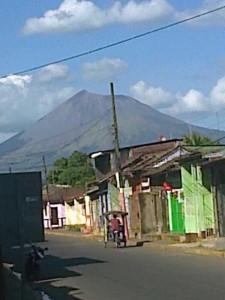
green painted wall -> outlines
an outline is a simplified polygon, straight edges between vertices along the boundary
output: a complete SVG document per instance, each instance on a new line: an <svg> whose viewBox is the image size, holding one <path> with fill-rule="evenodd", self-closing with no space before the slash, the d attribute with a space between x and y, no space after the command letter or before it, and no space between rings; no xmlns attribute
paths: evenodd
<svg viewBox="0 0 225 300"><path fill-rule="evenodd" d="M199 233L208 229L214 228L214 215L213 196L211 192L211 179L209 171L207 169L203 169L195 163L186 163L181 166L181 175L185 201L184 205L185 223L185 233Z"/></svg>
<svg viewBox="0 0 225 300"><path fill-rule="evenodd" d="M203 204L204 224L204 228L207 229L214 229L215 223L214 206L213 199L213 195L211 191L211 184L212 180L210 170L208 169L204 169L203 168L202 175L199 179L199 183L201 191L202 200Z"/></svg>

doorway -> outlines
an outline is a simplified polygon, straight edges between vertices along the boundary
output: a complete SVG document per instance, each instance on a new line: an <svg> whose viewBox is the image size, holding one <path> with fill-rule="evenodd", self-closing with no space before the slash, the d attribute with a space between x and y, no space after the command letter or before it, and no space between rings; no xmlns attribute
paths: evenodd
<svg viewBox="0 0 225 300"><path fill-rule="evenodd" d="M51 217L52 220L51 221L52 225L58 225L59 224L58 217L58 211L57 207L52 207L51 210L51 215L52 219Z"/></svg>

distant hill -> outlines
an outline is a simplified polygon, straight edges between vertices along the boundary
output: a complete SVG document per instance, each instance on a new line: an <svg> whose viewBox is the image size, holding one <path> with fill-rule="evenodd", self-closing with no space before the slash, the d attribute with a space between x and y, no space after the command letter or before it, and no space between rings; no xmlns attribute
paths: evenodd
<svg viewBox="0 0 225 300"><path fill-rule="evenodd" d="M69 156L75 149L86 153L113 148L113 127L111 101L111 95L101 95L90 93L86 91L82 91L69 99L56 109L10 139L0 145L0 171L8 171L10 166L13 171L39 170L43 169L42 157L44 156L48 165L52 165L55 160L63 156ZM180 138L185 134L189 133L188 124L182 121L162 113L130 97L120 95L115 96L120 140L120 146L122 147L148 143L157 141L161 133L168 139L173 138ZM218 138L218 131L200 127L192 126L192 131L199 133L213 139ZM224 132L220 132L220 136L224 136Z"/></svg>

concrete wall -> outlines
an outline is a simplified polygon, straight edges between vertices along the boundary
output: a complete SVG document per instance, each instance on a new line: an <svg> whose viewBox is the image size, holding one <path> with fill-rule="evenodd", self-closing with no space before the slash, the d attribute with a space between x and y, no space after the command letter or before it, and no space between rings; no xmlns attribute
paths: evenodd
<svg viewBox="0 0 225 300"><path fill-rule="evenodd" d="M67 203L66 201L65 206L65 211L66 221L66 225L81 225L86 224L86 220L85 213L84 203L80 204L77 200L73 200L73 201Z"/></svg>

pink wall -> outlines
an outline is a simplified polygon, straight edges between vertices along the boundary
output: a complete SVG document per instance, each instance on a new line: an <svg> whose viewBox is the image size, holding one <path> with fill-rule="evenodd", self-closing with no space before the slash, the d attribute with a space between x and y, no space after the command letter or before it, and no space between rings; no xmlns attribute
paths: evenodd
<svg viewBox="0 0 225 300"><path fill-rule="evenodd" d="M50 216L50 211L49 213L50 208L57 208L58 212L58 217L59 223L60 224L51 226L54 228L61 227L65 225L65 206L62 204L50 204L50 207L47 205L46 209L43 209L44 229L45 228L49 228L50 226L50 220L49 222Z"/></svg>

